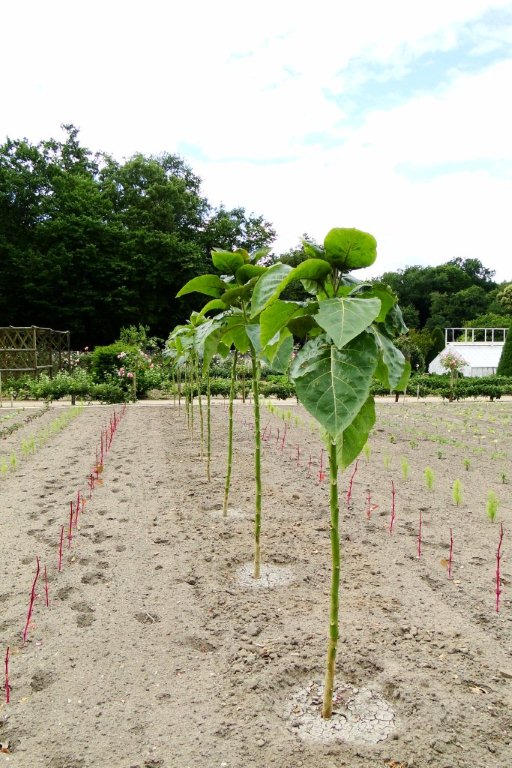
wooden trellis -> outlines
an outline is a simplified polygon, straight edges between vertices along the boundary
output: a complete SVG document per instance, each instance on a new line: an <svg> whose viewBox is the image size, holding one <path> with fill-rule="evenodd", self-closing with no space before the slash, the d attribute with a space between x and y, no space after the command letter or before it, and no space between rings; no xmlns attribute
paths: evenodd
<svg viewBox="0 0 512 768"><path fill-rule="evenodd" d="M37 376L40 372L45 371L52 376L65 365L70 366L70 331L56 331L52 329L34 326L26 327L10 327L0 327L0 375L13 376L28 373Z"/></svg>

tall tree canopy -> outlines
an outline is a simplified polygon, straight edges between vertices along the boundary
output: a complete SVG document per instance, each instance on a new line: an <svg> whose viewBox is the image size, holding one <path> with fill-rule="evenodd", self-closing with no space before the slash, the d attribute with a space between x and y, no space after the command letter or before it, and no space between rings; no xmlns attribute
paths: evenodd
<svg viewBox="0 0 512 768"><path fill-rule="evenodd" d="M497 285L493 280L494 272L484 267L478 259L465 259L455 258L440 266L431 267L411 266L396 272L385 272L379 280L390 285L399 297L405 317L418 328L459 327L476 316L495 310L495 300Z"/></svg>
<svg viewBox="0 0 512 768"><path fill-rule="evenodd" d="M209 270L210 248L215 244L228 249L242 247L251 250L271 243L275 237L274 228L261 216L248 214L240 207L230 210L213 208L202 194L200 180L180 157L167 153L156 157L137 155L122 163L102 153L94 153L80 145L77 128L65 125L65 141L47 140L34 145L24 140L7 140L0 149L0 325L38 325L71 330L74 346L107 342L116 337L122 326L141 323L149 326L154 335L166 337L170 328L190 314L194 298L174 299L183 282Z"/></svg>

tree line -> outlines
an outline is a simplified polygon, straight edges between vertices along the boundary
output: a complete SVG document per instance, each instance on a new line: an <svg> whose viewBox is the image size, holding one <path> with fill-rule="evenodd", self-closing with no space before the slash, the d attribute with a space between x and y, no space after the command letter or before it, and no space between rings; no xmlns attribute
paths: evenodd
<svg viewBox="0 0 512 768"><path fill-rule="evenodd" d="M174 299L185 280L208 270L211 247L255 249L269 244L276 238L273 226L261 216L246 213L245 208L213 208L201 191L201 181L181 157L167 153L155 157L138 154L122 163L101 152L94 153L80 144L77 127L66 124L64 141L52 139L33 144L27 140L7 140L0 149L0 325L36 325L71 331L73 347L106 343L117 337L122 327L141 324L149 327L154 335L165 338L171 328L193 310L194 298Z"/></svg>
<svg viewBox="0 0 512 768"><path fill-rule="evenodd" d="M168 153L157 156L136 155L123 162L81 146L77 127L64 125L65 140L48 139L32 145L27 139L7 140L0 148L0 325L40 325L71 331L74 348L107 343L118 337L121 328L136 325L148 327L152 335L163 338L195 308L195 297L175 298L181 284L209 270L211 248L244 248L249 251L271 245L276 235L274 228L262 215L248 214L243 207L230 209L213 207L201 192L201 180L180 156ZM420 368L435 355L444 338L442 328L467 326L509 326L512 321L512 285L495 283L493 272L476 259L454 258L439 266L409 266L395 272L385 272L378 280L390 286L398 296L410 334L401 343ZM306 258L301 242L279 258L294 267ZM283 297L292 300L307 297L301 285L293 285Z"/></svg>

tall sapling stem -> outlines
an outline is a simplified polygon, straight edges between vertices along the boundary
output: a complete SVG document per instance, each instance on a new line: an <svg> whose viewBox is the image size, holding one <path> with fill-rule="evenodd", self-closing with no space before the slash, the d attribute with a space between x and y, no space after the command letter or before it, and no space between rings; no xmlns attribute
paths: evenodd
<svg viewBox="0 0 512 768"><path fill-rule="evenodd" d="M340 564L339 517L338 486L338 468L336 440L330 439L329 465L330 469L330 505L331 521L330 530L332 569L331 578L330 609L329 634L325 683L322 713L323 718L331 718L332 712L336 654L339 635L339 598Z"/></svg>

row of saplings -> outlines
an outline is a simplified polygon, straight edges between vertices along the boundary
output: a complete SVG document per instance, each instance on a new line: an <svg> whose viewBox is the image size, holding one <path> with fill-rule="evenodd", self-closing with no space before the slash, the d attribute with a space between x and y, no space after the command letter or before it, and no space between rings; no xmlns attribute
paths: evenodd
<svg viewBox="0 0 512 768"><path fill-rule="evenodd" d="M393 341L406 330L396 297L386 284L360 282L348 273L371 265L376 259L376 242L373 236L356 229L336 228L329 231L322 246L304 242L304 248L308 258L295 268L280 262L265 267L266 248L250 253L242 249L232 252L215 249L211 256L216 273L199 276L186 283L177 296L199 291L209 299L200 312L194 312L186 324L175 327L167 345L179 368L184 370L184 383L189 393L206 375L208 475L210 471L210 395L207 374L213 356L233 354L228 439L228 462L224 508L226 514L231 472L234 384L238 355L248 355L251 362L254 417L255 516L254 521L254 579L260 578L261 486L260 367L263 362L280 371L288 371L298 399L323 428L329 459L332 568L328 649L322 717L331 718L339 622L338 618L340 567L338 472L354 461L361 451L375 422L375 407L370 387L375 379L388 390L405 391L411 367ZM285 301L280 298L287 286L295 280L300 280L310 298L306 301ZM293 343L298 336L303 344L294 358ZM201 429L203 422L203 401L199 398ZM189 419L194 417L189 401L187 411Z"/></svg>

